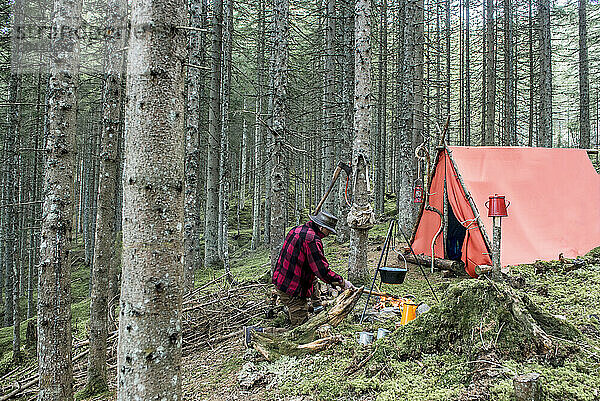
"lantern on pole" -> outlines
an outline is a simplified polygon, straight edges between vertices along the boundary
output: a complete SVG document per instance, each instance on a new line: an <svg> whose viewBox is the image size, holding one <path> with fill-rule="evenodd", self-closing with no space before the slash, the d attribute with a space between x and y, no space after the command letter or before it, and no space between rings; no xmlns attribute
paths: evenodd
<svg viewBox="0 0 600 401"><path fill-rule="evenodd" d="M501 219L508 216L507 208L510 206L510 202L506 203L505 196L501 196L497 194L490 196L488 201L484 204L488 209L488 217L492 217L493 223L492 263L494 270L501 271L502 269L500 258L501 252Z"/></svg>

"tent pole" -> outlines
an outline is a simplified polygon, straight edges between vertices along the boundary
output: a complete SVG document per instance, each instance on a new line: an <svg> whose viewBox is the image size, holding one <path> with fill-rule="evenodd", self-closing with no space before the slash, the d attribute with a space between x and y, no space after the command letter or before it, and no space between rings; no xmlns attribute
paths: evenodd
<svg viewBox="0 0 600 401"><path fill-rule="evenodd" d="M472 197L465 184L454 160L452 156L452 152L447 148L446 149L447 153L450 161L454 169L456 175L472 210L483 237L486 246L491 257L491 253L492 249L491 242L488 236L483 223L480 217L480 215Z"/></svg>

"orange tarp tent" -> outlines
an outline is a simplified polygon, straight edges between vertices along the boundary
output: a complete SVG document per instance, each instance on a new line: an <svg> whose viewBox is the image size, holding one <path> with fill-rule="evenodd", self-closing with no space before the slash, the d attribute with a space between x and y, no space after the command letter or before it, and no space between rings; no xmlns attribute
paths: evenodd
<svg viewBox="0 0 600 401"><path fill-rule="evenodd" d="M533 262L537 260L556 260L561 252L566 257L572 258L583 255L600 245L600 176L593 167L585 150L572 149L511 147L448 147L438 153L429 190L429 204L443 213L444 180L446 183L449 208L463 229L464 238L460 246L460 259L465 263L467 272L472 276L476 276L474 269L476 265L491 265L492 218L488 216L486 204L490 196L497 194L506 197L508 208L508 217L502 218L501 265L505 266ZM431 256L432 240L440 228L441 220L439 213L423 208L414 232L412 246L416 253ZM445 259L447 251L443 229L434 243L434 255ZM468 196L472 198L473 208L468 200Z"/></svg>

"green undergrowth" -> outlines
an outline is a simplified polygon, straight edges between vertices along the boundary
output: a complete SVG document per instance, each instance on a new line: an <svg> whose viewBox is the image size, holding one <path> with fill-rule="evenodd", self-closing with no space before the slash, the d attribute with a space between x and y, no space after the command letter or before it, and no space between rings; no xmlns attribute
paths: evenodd
<svg viewBox="0 0 600 401"><path fill-rule="evenodd" d="M80 248L76 248L72 251L73 257L73 268L71 272L71 293L72 303L71 307L72 315L71 326L73 335L78 338L87 338L89 315L89 290L90 268L83 263L83 250ZM4 374L16 367L12 361L13 327L5 327L0 329L0 374ZM19 366L27 366L36 363L35 349L28 349L25 344L27 324L29 320L35 320L35 316L30 319L24 319L21 323L20 328L21 348L23 359ZM21 309L22 313L26 313L26 298L21 299ZM34 299L37 299L37 292L34 292Z"/></svg>

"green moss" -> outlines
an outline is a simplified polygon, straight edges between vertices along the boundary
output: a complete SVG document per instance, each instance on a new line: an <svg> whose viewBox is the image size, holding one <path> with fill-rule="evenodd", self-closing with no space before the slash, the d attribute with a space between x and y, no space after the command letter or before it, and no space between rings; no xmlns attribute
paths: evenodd
<svg viewBox="0 0 600 401"><path fill-rule="evenodd" d="M392 336L395 342L396 352L399 358L414 357L424 353L438 353L447 350L471 356L493 349L503 355L521 359L544 351L544 345L534 332L525 315L529 312L528 307L532 307L534 312L532 315L536 321L546 332L559 333L567 338L574 338L578 333L577 329L567 323L540 310L527 301L521 303L519 295L505 286L497 283L495 288L491 283L480 280L465 280L448 287L439 304L433 306L430 312L394 332ZM524 316L518 316L522 312Z"/></svg>

